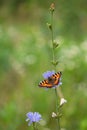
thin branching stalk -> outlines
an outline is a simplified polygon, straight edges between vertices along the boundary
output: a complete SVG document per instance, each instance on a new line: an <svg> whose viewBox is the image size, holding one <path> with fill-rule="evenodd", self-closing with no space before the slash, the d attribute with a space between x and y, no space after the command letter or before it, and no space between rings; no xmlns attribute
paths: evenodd
<svg viewBox="0 0 87 130"><path fill-rule="evenodd" d="M55 56L54 45L53 46L54 40L54 35L53 22L53 11L51 11L51 31L52 43L52 49L53 59L52 59L54 63L55 61Z"/></svg>
<svg viewBox="0 0 87 130"><path fill-rule="evenodd" d="M56 111L57 115L59 112L59 108L58 105L59 107L58 102L58 97L57 88L55 88L56 101ZM58 116L57 120L58 130L60 130L60 118Z"/></svg>
<svg viewBox="0 0 87 130"><path fill-rule="evenodd" d="M36 127L36 123L34 121L33 123L33 130L38 130Z"/></svg>
<svg viewBox="0 0 87 130"><path fill-rule="evenodd" d="M33 130L36 130L35 126L35 122L33 122Z"/></svg>
<svg viewBox="0 0 87 130"><path fill-rule="evenodd" d="M55 54L54 41L54 36L53 23L53 15L54 11L51 11L51 35L52 45L52 49L53 59L52 60L54 64L53 64L55 68L55 72L56 70L56 66L55 62L56 62ZM55 90L56 100L56 113L58 114L59 113L58 108L58 97L57 88L55 86ZM60 118L58 116L57 121L58 130L60 130Z"/></svg>

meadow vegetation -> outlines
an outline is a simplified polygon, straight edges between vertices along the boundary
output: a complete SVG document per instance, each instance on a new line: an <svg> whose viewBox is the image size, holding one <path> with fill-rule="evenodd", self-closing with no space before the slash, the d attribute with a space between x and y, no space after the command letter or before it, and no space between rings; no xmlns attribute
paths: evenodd
<svg viewBox="0 0 87 130"><path fill-rule="evenodd" d="M26 121L26 113L29 111L37 111L41 113L43 120L40 125L38 129L45 130L49 130L56 129L55 125L55 121L51 117L50 113L54 111L55 107L53 104L55 103L55 95L52 89L47 91L44 89L38 87L39 80L43 80L42 73L48 70L53 70L53 66L50 63L52 55L51 50L50 37L50 33L48 29L46 23L50 20L49 10L49 6L52 1L48 2L36 0L32 1L27 0L25 1L17 1L11 0L13 1L8 0L8 2L4 0L1 2L0 13L0 130L32 130L32 127L28 127ZM63 130L87 130L87 113L86 115L87 107L86 101L87 99L87 39L86 35L87 33L87 18L86 14L87 12L86 1L84 0L79 2L79 0L75 1L71 0L67 2L58 0L60 1L55 3L56 9L54 19L55 34L55 38L59 43L60 47L57 49L56 54L58 58L59 62L57 69L62 71L62 84L61 88L65 98L67 99L67 104L65 104L62 110L63 115L61 121L61 126Z"/></svg>

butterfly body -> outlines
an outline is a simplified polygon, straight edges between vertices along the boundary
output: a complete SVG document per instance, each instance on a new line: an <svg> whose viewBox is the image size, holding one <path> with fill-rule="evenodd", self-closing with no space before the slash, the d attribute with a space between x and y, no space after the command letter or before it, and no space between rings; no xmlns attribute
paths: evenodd
<svg viewBox="0 0 87 130"><path fill-rule="evenodd" d="M39 87L43 87L50 88L54 87L59 84L61 76L61 72L58 72L54 74L49 77L48 78L44 80L39 83Z"/></svg>

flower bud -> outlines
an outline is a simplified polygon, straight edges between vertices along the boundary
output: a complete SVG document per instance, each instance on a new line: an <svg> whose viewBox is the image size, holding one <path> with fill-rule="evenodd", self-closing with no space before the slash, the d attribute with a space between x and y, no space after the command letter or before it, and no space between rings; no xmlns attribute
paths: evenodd
<svg viewBox="0 0 87 130"><path fill-rule="evenodd" d="M52 29L52 25L48 23L47 24L48 27L51 31Z"/></svg>
<svg viewBox="0 0 87 130"><path fill-rule="evenodd" d="M54 66L58 65L59 61L55 60L57 61L51 61L51 62Z"/></svg>
<svg viewBox="0 0 87 130"><path fill-rule="evenodd" d="M67 100L63 98L61 98L60 102L60 106L61 106L66 103L67 103Z"/></svg>
<svg viewBox="0 0 87 130"><path fill-rule="evenodd" d="M57 114L53 112L52 113L52 117L55 118L57 117Z"/></svg>
<svg viewBox="0 0 87 130"><path fill-rule="evenodd" d="M50 6L50 11L52 11L52 13L55 9L55 4L53 2Z"/></svg>
<svg viewBox="0 0 87 130"><path fill-rule="evenodd" d="M53 48L57 48L59 45L55 40L53 43Z"/></svg>

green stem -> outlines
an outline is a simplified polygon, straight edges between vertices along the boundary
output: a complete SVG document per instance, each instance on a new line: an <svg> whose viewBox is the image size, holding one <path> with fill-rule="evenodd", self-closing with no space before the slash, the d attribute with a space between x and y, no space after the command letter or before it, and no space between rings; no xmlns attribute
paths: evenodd
<svg viewBox="0 0 87 130"><path fill-rule="evenodd" d="M35 121L34 123L33 121L33 130L37 130L36 125Z"/></svg>
<svg viewBox="0 0 87 130"><path fill-rule="evenodd" d="M56 98L56 110L58 114L58 99L57 88L55 88L55 92Z"/></svg>
<svg viewBox="0 0 87 130"><path fill-rule="evenodd" d="M53 41L54 43L53 39L54 41L54 37L53 24L53 11L51 11L51 23L52 29L51 30L52 42L52 47L53 59L53 63L55 61L55 57L54 50Z"/></svg>
<svg viewBox="0 0 87 130"><path fill-rule="evenodd" d="M56 61L55 56L55 49L53 43L54 45L53 41L54 43L54 36L53 23L53 11L51 11L51 23L52 29L51 29L52 43L52 48L53 58L53 62L55 62ZM59 112L58 107L58 97L57 88L55 88L56 102L56 111L57 115L59 113L58 110ZM60 130L60 118L58 116L57 120L58 130ZM55 69L56 71L56 65L54 65Z"/></svg>
<svg viewBox="0 0 87 130"><path fill-rule="evenodd" d="M56 101L56 113L58 114L59 113L58 104L58 97L57 88L55 88ZM58 116L57 120L58 130L60 130L60 118Z"/></svg>

